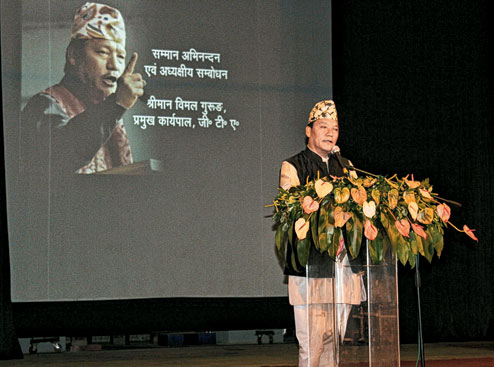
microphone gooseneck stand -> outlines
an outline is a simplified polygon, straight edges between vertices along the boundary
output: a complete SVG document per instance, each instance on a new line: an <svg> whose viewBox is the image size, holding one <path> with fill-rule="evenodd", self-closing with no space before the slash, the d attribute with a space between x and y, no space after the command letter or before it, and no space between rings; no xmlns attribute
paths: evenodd
<svg viewBox="0 0 494 367"><path fill-rule="evenodd" d="M419 253L417 253L416 258L416 262L415 269L416 267L415 278L415 284L417 291L418 313L418 344L421 362L421 367L425 367L425 357L424 352L423 333L422 327L421 308L420 295L421 279L419 269Z"/></svg>

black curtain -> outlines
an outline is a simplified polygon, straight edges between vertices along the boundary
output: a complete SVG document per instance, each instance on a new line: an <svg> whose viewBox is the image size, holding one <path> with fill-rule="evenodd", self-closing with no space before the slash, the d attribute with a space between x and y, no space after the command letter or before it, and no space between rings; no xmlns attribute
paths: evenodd
<svg viewBox="0 0 494 367"><path fill-rule="evenodd" d="M402 177L412 172L417 180L429 177L435 189L442 197L458 201L462 204L461 208L453 208L451 221L458 226L468 225L480 239L478 244L465 235L448 228L445 237L445 248L440 260L435 258L431 265L423 257L419 266L422 276L421 299L425 342L490 338L494 337L493 273L491 264L494 260L492 223L493 195L493 138L490 75L488 15L488 1L446 0L386 1L333 1L335 44L333 50L335 82L334 94L340 117L340 147L344 155L350 158L356 166L373 173L390 175L396 173ZM401 342L417 342L417 304L413 269L399 265L399 279Z"/></svg>
<svg viewBox="0 0 494 367"><path fill-rule="evenodd" d="M18 105L20 96L17 90L10 90L8 94L3 94L3 83L0 92L1 101L0 110L2 118L2 123L0 131L0 234L0 359L22 358L22 353L16 335L13 322L13 313L11 301L10 284L10 270L8 241L7 220L7 212L5 182L4 147L3 124L4 120L3 113L3 105ZM15 24L20 24L20 18L19 5L16 7L2 7L2 19L10 19ZM14 60L18 60L13 51L1 49L2 44L0 40L2 71L4 66L10 67L15 64ZM3 74L0 78L0 83L4 81ZM6 29L2 24L2 30Z"/></svg>
<svg viewBox="0 0 494 367"><path fill-rule="evenodd" d="M22 353L16 335L13 323L13 319L10 289L10 272L8 240L6 211L5 180L3 138L3 126L0 130L0 173L2 178L0 181L0 242L0 360L5 359L22 358Z"/></svg>

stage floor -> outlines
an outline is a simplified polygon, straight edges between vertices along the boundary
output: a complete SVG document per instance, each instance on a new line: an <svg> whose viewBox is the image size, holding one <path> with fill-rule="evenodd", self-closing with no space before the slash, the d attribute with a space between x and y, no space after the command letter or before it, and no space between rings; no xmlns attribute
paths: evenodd
<svg viewBox="0 0 494 367"><path fill-rule="evenodd" d="M264 344L260 345L229 345L193 346L174 348L166 347L72 352L27 355L21 360L0 361L0 366L27 366L34 367L38 366L67 367L105 367L109 366L124 367L170 366L177 367L185 366L192 367L297 367L297 348L296 344ZM494 367L494 342L469 342L467 343L437 343L425 345L426 366L431 367ZM401 345L401 366L409 367L414 366L417 355L417 345Z"/></svg>

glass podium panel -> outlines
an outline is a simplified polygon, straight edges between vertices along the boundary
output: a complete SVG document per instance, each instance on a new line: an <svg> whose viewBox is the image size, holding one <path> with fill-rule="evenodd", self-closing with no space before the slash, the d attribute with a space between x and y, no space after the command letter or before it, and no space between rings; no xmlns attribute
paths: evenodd
<svg viewBox="0 0 494 367"><path fill-rule="evenodd" d="M400 366L397 270L397 259L388 251L381 264L373 264L369 256L368 241L366 241L365 253L356 260L350 261L347 255L341 253L334 267L334 279L313 279L301 278L310 285L306 289L306 304L294 312L305 312L305 318L298 318L297 330L301 329L306 331L307 344L300 341L299 366L316 367L332 367L336 366L353 367L393 367Z"/></svg>

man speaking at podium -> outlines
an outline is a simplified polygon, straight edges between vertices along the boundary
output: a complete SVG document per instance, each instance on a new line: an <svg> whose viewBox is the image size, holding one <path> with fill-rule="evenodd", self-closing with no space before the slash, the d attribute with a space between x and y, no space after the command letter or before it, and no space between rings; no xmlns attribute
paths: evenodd
<svg viewBox="0 0 494 367"><path fill-rule="evenodd" d="M290 304L294 307L296 334L299 344L299 367L320 367L335 366L336 357L335 348L336 338L334 314L335 314L333 284L335 269L335 263L326 252L322 254L311 243L308 263L306 269L297 263L297 270L291 264L291 251L288 247L284 273L288 276L288 291ZM306 180L316 180L319 172L320 177L331 176L341 177L345 174L341 162L348 167L352 164L344 158L332 154L339 136L339 127L337 113L334 102L330 100L324 100L315 104L309 115L306 131L308 142L306 149L283 162L280 175L280 186L286 190L293 186L305 184Z"/></svg>
<svg viewBox="0 0 494 367"><path fill-rule="evenodd" d="M139 74L133 72L138 56L135 52L126 66L125 62L126 54L125 46L126 36L124 22L120 11L107 5L88 2L76 11L72 27L70 42L66 50L64 76L60 83L50 87L31 98L21 114L22 163L27 175L37 171L41 174L67 175L75 173L88 174L102 171L118 166L127 165L133 162L132 153L129 140L122 119L123 114L134 106L139 96L143 94L146 83Z"/></svg>

